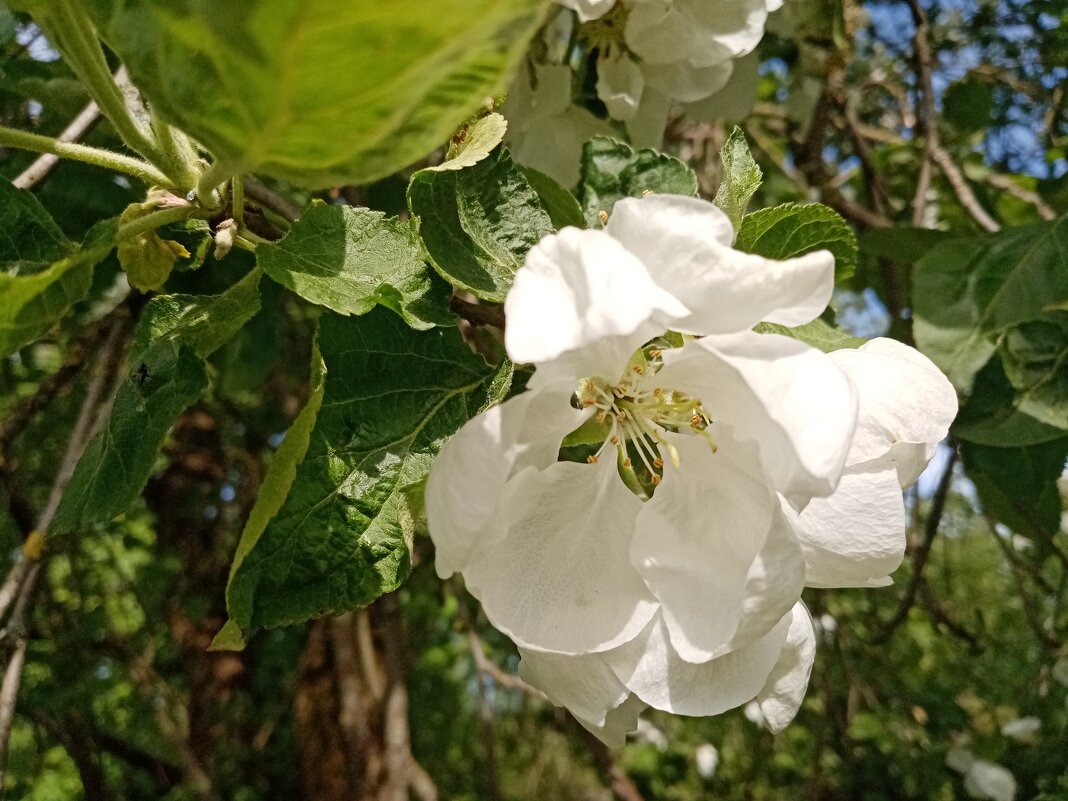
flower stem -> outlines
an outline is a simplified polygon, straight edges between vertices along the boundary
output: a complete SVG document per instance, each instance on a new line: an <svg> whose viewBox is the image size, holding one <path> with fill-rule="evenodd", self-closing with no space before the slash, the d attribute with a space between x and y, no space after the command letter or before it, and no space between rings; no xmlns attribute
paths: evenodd
<svg viewBox="0 0 1068 801"><path fill-rule="evenodd" d="M47 153L128 174L133 176L151 185L167 186L171 181L153 165L147 162L111 151L70 142L62 142L54 138L0 126L0 146L11 147L39 153Z"/></svg>
<svg viewBox="0 0 1068 801"><path fill-rule="evenodd" d="M196 180L196 164L198 156L195 148L186 134L182 131L173 127L152 112L152 127L169 163L174 165L179 172L183 187L192 187Z"/></svg>
<svg viewBox="0 0 1068 801"><path fill-rule="evenodd" d="M235 175L232 179L231 184L231 216L236 222L239 227L244 227L244 218L245 198L243 178L239 175Z"/></svg>
<svg viewBox="0 0 1068 801"><path fill-rule="evenodd" d="M184 206L185 205L165 208L158 210L120 226L117 233L117 240L120 241L132 238L171 223L178 222L197 217L205 218L211 214L206 210L192 205Z"/></svg>
<svg viewBox="0 0 1068 801"><path fill-rule="evenodd" d="M218 201L214 192L215 188L224 183L226 179L231 177L231 171L228 167L220 165L220 162L216 161L211 164L201 175L197 183L195 191L197 200L203 205L209 207L218 207Z"/></svg>
<svg viewBox="0 0 1068 801"><path fill-rule="evenodd" d="M48 15L52 30L67 62L126 144L154 164L162 171L171 172L173 166L150 133L141 128L130 114L125 101L110 71L91 22L83 10L68 0L59 0L53 5L54 13ZM163 185L174 185L169 176Z"/></svg>

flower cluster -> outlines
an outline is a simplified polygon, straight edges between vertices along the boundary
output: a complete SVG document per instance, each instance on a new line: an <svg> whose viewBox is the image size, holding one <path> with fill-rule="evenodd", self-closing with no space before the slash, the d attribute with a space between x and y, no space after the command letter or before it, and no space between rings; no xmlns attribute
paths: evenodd
<svg viewBox="0 0 1068 801"><path fill-rule="evenodd" d="M954 391L943 375L921 354L888 338L826 354L789 337L752 331L760 321L796 326L814 320L830 302L835 262L827 251L777 262L732 250L732 224L713 204L682 196L655 195L618 202L603 230L563 229L531 249L506 300L506 348L512 360L537 367L524 392L470 421L442 450L427 480L427 511L440 576L460 572L492 623L516 642L522 655L521 675L609 743L619 743L646 706L688 715L712 715L756 699L769 728L778 731L792 719L805 693L815 649L812 623L800 597L803 586L872 586L886 583L905 552L902 487L916 479L957 411Z"/></svg>
<svg viewBox="0 0 1068 801"><path fill-rule="evenodd" d="M557 0L574 11L581 24L576 36L587 51L596 55L596 92L612 119L626 124L630 140L640 146L658 146L671 107L681 108L701 119L745 115L755 96L757 61L753 53L763 34L768 14L782 6L782 0ZM576 177L568 168L582 143L593 136L613 133L609 124L572 102L572 76L569 52L557 58L555 42L573 40L568 18L557 19L547 28L542 49L555 56L541 63L528 63L510 90L506 113L511 123L510 143L521 163L530 164L570 185Z"/></svg>

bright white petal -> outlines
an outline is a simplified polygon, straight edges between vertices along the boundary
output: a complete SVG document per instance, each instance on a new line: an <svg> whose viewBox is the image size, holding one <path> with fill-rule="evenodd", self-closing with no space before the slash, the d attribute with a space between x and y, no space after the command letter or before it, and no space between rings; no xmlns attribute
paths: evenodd
<svg viewBox="0 0 1068 801"><path fill-rule="evenodd" d="M566 229L546 237L529 252L504 303L508 323L504 339L510 359L518 363L544 364L572 351L583 363L581 372L572 373L573 377L600 376L616 381L631 353L643 340L631 341L656 312L681 317L689 312L681 302L657 286L641 262L604 231ZM612 337L621 338L621 347L610 363L594 344Z"/></svg>
<svg viewBox="0 0 1068 801"><path fill-rule="evenodd" d="M700 58L703 65L724 62L736 54L730 47L719 43L715 37L695 20L688 5L674 0L650 0L632 6L627 19L625 34L627 46L647 64L668 64ZM728 4L715 3L718 9Z"/></svg>
<svg viewBox="0 0 1068 801"><path fill-rule="evenodd" d="M747 572L744 599L740 623L730 645L734 648L740 647L766 634L799 598L805 582L805 564L802 551L792 527L784 514L775 514L766 541Z"/></svg>
<svg viewBox="0 0 1068 801"><path fill-rule="evenodd" d="M901 563L905 550L905 512L902 494L893 465L871 472L855 472L848 468L834 493L826 498L814 498L799 515L784 504L784 511L792 520L795 532L803 550L806 564L806 585L816 587L850 587L881 586L889 583L889 576Z"/></svg>
<svg viewBox="0 0 1068 801"><path fill-rule="evenodd" d="M597 65L598 80L597 85L598 97L604 102L610 116L618 120L630 120L635 116L642 98L644 83L641 68L628 56L618 52L614 57L599 59Z"/></svg>
<svg viewBox="0 0 1068 801"><path fill-rule="evenodd" d="M570 402L572 386L556 384L537 391L528 391L473 418L444 446L431 467L426 486L426 506L429 530L436 548L436 569L442 578L463 570L473 549L501 536L504 528L499 522L499 506L505 491L505 483L519 469L530 465L541 469L556 461L561 440L583 422L589 413L572 409Z"/></svg>
<svg viewBox="0 0 1068 801"><path fill-rule="evenodd" d="M599 18L608 12L615 5L615 0L556 0L562 5L575 11L581 21L585 22L591 20Z"/></svg>
<svg viewBox="0 0 1068 801"><path fill-rule="evenodd" d="M722 441L716 455L703 437L666 434L666 438L676 447L680 461L677 468L665 457L664 480L639 512L631 553L633 562L661 604L664 620L676 650L686 661L702 662L727 651L738 628L746 601L746 577L768 535L777 507L767 486L738 466L739 459L756 460L755 447ZM793 598L774 618L773 625L793 602Z"/></svg>
<svg viewBox="0 0 1068 801"><path fill-rule="evenodd" d="M860 465L879 458L896 466L901 486L907 486L915 481L933 456L938 443L945 437L957 411L957 397L951 383L928 358L915 349L888 338L876 338L858 348L835 351L829 355L852 380L859 392L860 408L857 430L848 459L849 465Z"/></svg>
<svg viewBox="0 0 1068 801"><path fill-rule="evenodd" d="M577 717L578 722L610 748L615 749L621 748L625 742L628 734L638 729L640 715L649 706L635 695L631 694L623 703L608 712L603 726L597 726Z"/></svg>
<svg viewBox="0 0 1068 801"><path fill-rule="evenodd" d="M576 656L536 652L520 648L521 661L518 674L529 684L543 691L554 704L565 707L577 718L594 726L604 726L609 711L619 706L630 695L600 654L593 654Z"/></svg>
<svg viewBox="0 0 1068 801"><path fill-rule="evenodd" d="M742 704L756 696L764 685L782 650L790 623L789 614L765 636L748 646L702 664L693 664L680 658L670 643L666 627L660 617L655 618L638 638L604 655L622 682L643 701L653 707L673 713L696 716L716 715Z"/></svg>
<svg viewBox="0 0 1068 801"><path fill-rule="evenodd" d="M674 329L699 334L721 334L745 331L764 320L794 326L812 320L825 309L834 287L834 257L824 251L780 262L741 253L730 248L735 233L727 216L709 201L673 195L653 195L639 199L625 199L617 203L605 229L644 264L655 283L690 306L691 316L672 322Z"/></svg>
<svg viewBox="0 0 1068 801"><path fill-rule="evenodd" d="M808 684L815 656L816 640L811 618L803 603L798 602L792 610L790 626L785 645L758 698L765 725L774 733L782 731L793 719L803 700Z"/></svg>
<svg viewBox="0 0 1068 801"><path fill-rule="evenodd" d="M463 574L469 591L479 599L491 623L520 645L535 650L574 654L606 650L634 638L656 611L656 602L629 561L630 543L641 502L620 480L614 460L606 458L594 465L559 462L540 472L528 470L514 477L513 484L522 482L501 510L506 535L474 553Z"/></svg>
<svg viewBox="0 0 1068 801"><path fill-rule="evenodd" d="M657 377L664 387L677 387L701 399L713 419L732 426L736 439L757 441L761 460L776 489L785 495L795 507L802 507L811 497L829 495L838 482L849 449L857 417L857 395L850 381L827 355L788 337L745 332L726 336L710 336L688 342L681 350L664 353L665 366Z"/></svg>

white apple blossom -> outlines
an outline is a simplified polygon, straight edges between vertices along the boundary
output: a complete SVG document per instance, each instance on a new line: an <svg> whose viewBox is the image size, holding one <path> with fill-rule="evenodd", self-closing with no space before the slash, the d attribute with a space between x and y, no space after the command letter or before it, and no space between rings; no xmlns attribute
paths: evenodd
<svg viewBox="0 0 1068 801"><path fill-rule="evenodd" d="M506 348L512 360L537 367L525 392L471 420L441 452L427 480L427 513L440 576L460 572L492 623L516 642L523 657L520 674L609 743L620 743L646 706L688 715L713 715L756 699L766 726L778 732L794 717L804 695L815 652L813 623L799 599L803 585L853 586L883 583L904 552L900 486L915 479L956 413L955 395L945 378L919 353L890 340L875 340L860 349L825 354L792 338L750 330L761 320L794 327L816 318L830 301L835 263L826 251L778 262L734 251L732 225L720 210L703 200L654 194L618 202L603 230L563 229L532 248L506 299Z"/></svg>
<svg viewBox="0 0 1068 801"><path fill-rule="evenodd" d="M753 52L763 35L768 14L782 6L781 0L618 0L614 3L603 0L561 0L562 4L576 11L580 21L586 23L585 35L602 56L597 67L602 80L598 85L599 94L617 119L630 119L639 103L644 89L647 85L675 101L690 103L707 98L723 87L731 76L734 60ZM623 114L613 113L612 98ZM622 95L629 96L625 103L618 102Z"/></svg>
<svg viewBox="0 0 1068 801"><path fill-rule="evenodd" d="M502 112L510 122L507 141L518 162L547 173L565 185L573 186L578 179L578 161L582 143L596 135L614 135L611 119L624 124L630 142L638 147L658 147L673 107L699 119L740 119L755 99L759 63L754 53L769 13L781 6L781 0L559 0L560 4L574 11L576 15L562 14L552 19L537 47L538 57L524 65L512 85ZM577 88L569 47L575 36L587 53L596 53L596 91L610 119L600 119L572 98Z"/></svg>

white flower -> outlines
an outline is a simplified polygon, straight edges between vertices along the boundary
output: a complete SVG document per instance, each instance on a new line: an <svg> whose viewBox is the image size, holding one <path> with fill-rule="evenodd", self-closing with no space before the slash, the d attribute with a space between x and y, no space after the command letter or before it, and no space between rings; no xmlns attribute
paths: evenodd
<svg viewBox="0 0 1068 801"><path fill-rule="evenodd" d="M697 773L703 779L707 781L714 777L719 764L719 753L715 746L710 743L705 743L697 747L694 754L695 758Z"/></svg>
<svg viewBox="0 0 1068 801"><path fill-rule="evenodd" d="M1016 794L1016 784L1013 774L1003 766L982 760L973 758L964 772L964 788L970 797L977 799L987 799L991 801L1014 801Z"/></svg>
<svg viewBox="0 0 1068 801"><path fill-rule="evenodd" d="M569 67L562 65L527 65L520 71L501 110L510 123L505 140L517 162L545 173L565 186L572 187L578 182L580 157L583 143L597 136L610 136L615 133L607 121L598 119L587 110L572 103L571 90L572 73Z"/></svg>
<svg viewBox="0 0 1068 801"><path fill-rule="evenodd" d="M1042 721L1038 717L1030 716L1012 720L1002 725L1001 730L1002 735L1026 743L1032 743L1037 741L1037 735L1042 726Z"/></svg>
<svg viewBox="0 0 1068 801"><path fill-rule="evenodd" d="M531 249L506 300L506 346L511 359L537 366L525 392L470 421L437 457L427 484L427 512L441 576L459 571L495 626L516 641L522 655L521 674L609 743L619 743L645 705L688 715L713 715L756 698L768 728L778 731L792 719L804 695L816 647L812 621L798 598L807 578L818 585L879 583L904 550L901 515L884 525L856 498L883 498L888 486L914 477L951 420L956 403L946 381L920 354L886 340L827 355L785 336L756 334L750 329L761 320L792 326L811 321L826 307L833 285L833 258L825 251L778 263L732 250L733 230L725 215L709 203L685 197L655 195L618 202L604 230L564 229ZM559 461L561 444L585 446L587 461ZM661 338L670 331L694 335L680 348Z"/></svg>

